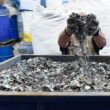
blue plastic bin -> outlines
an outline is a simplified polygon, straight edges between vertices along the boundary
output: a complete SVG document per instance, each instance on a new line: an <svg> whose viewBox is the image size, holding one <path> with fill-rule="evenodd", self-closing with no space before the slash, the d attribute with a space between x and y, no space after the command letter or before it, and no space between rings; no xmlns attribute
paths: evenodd
<svg viewBox="0 0 110 110"><path fill-rule="evenodd" d="M0 4L0 42L5 42L9 40L10 40L10 24L9 13L6 7L5 6L1 6Z"/></svg>
<svg viewBox="0 0 110 110"><path fill-rule="evenodd" d="M13 46L1 46L0 49L0 62L2 62L14 56L13 51Z"/></svg>
<svg viewBox="0 0 110 110"><path fill-rule="evenodd" d="M10 22L10 39L11 39L15 40L19 38L18 28L17 21L17 15L13 15L12 17L11 15Z"/></svg>

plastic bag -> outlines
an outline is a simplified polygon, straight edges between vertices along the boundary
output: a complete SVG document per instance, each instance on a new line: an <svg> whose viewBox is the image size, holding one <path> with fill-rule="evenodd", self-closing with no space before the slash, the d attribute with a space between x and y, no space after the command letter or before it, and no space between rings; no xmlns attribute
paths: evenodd
<svg viewBox="0 0 110 110"><path fill-rule="evenodd" d="M66 26L67 15L62 14L61 15L58 11L45 9L36 9L38 10L34 13L33 17L32 30L32 38L33 46L34 54L44 55L48 54L46 55L55 54L53 55L57 54L61 54L60 53L58 42L58 38L61 31L62 32Z"/></svg>

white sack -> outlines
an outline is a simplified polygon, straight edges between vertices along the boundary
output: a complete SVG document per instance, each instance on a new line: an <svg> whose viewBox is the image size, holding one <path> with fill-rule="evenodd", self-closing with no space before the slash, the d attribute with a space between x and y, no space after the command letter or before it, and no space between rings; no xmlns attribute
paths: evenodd
<svg viewBox="0 0 110 110"><path fill-rule="evenodd" d="M67 16L63 15L61 15L61 14L57 12L59 11L44 9L45 10L41 9L42 10L37 10L37 12L35 12L33 18L34 18L32 26L32 35L33 33L32 38L33 46L34 54L41 55L52 54L56 55L54 54L61 54L59 50L58 41L58 37L60 33L66 26L66 21Z"/></svg>

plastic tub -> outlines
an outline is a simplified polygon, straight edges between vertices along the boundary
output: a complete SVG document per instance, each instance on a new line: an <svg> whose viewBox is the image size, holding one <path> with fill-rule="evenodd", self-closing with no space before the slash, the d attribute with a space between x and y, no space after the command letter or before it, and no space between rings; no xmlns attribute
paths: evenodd
<svg viewBox="0 0 110 110"><path fill-rule="evenodd" d="M9 40L10 40L10 21L9 17L8 13L9 15L7 8L4 6L0 6L0 42L5 42Z"/></svg>
<svg viewBox="0 0 110 110"><path fill-rule="evenodd" d="M17 19L17 15L13 15L12 17L11 15L10 22L10 39L11 39L15 40L19 38L18 28Z"/></svg>
<svg viewBox="0 0 110 110"><path fill-rule="evenodd" d="M2 62L14 56L13 51L13 47L11 46L4 46L0 47L0 62Z"/></svg>

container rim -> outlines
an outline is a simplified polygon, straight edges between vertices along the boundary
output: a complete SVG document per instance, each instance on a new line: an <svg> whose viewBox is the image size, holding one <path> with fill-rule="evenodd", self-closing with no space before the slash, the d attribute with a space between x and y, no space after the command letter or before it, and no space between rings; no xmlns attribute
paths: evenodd
<svg viewBox="0 0 110 110"><path fill-rule="evenodd" d="M11 92L0 91L0 96L50 96L51 97L56 96L60 97L61 96L66 96L64 97L68 96L72 96L70 97L75 96L83 96L81 97L86 96L110 96L110 92L29 92L25 91L27 92L23 92L9 91Z"/></svg>

